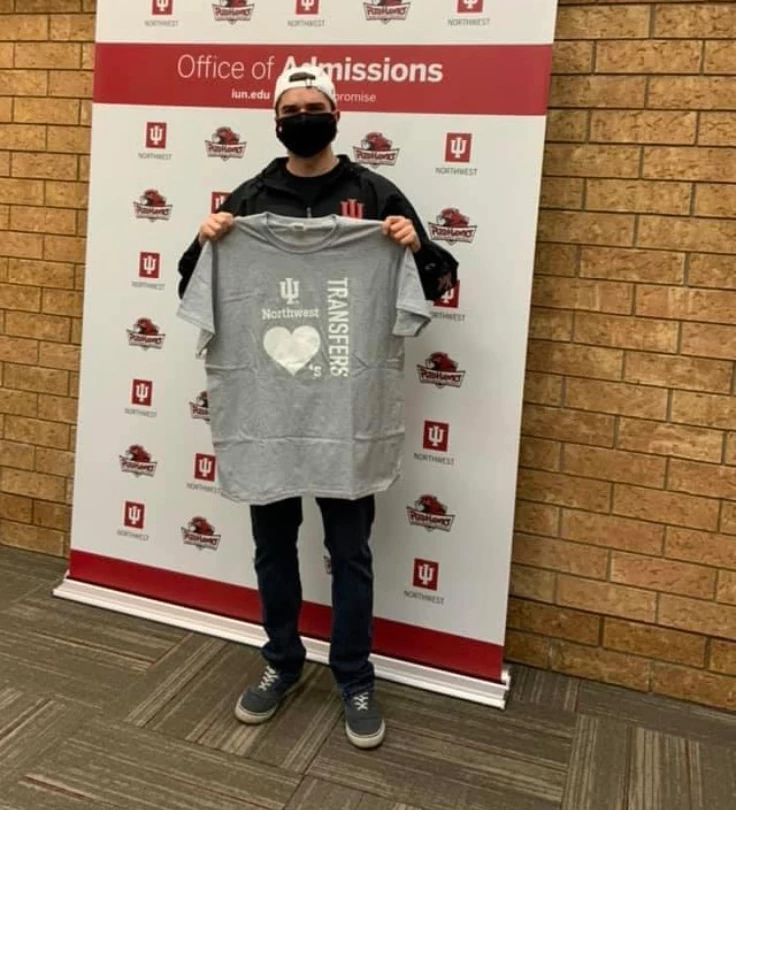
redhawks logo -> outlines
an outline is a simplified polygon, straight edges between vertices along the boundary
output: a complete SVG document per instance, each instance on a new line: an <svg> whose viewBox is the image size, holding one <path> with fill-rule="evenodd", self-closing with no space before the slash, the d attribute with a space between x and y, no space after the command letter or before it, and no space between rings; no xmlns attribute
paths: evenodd
<svg viewBox="0 0 768 957"><path fill-rule="evenodd" d="M472 134L464 133L447 133L446 138L444 161L454 163L469 163L471 159L472 141Z"/></svg>
<svg viewBox="0 0 768 957"><path fill-rule="evenodd" d="M163 122L150 122L146 123L145 146L148 149L165 149L167 141L167 123Z"/></svg>
<svg viewBox="0 0 768 957"><path fill-rule="evenodd" d="M141 251L139 259L139 275L141 278L154 279L158 279L160 274L160 253L152 252Z"/></svg>
<svg viewBox="0 0 768 957"><path fill-rule="evenodd" d="M153 391L153 382L149 380L134 379L132 383L131 394L131 404L149 407L152 405Z"/></svg>
<svg viewBox="0 0 768 957"><path fill-rule="evenodd" d="M320 11L320 4L319 0L296 0L296 15L319 15Z"/></svg>
<svg viewBox="0 0 768 957"><path fill-rule="evenodd" d="M141 347L144 349L152 348L161 349L166 335L161 333L158 326L151 320L145 317L142 317L136 320L132 329L126 330L128 338L129 345Z"/></svg>
<svg viewBox="0 0 768 957"><path fill-rule="evenodd" d="M214 213L218 212L223 204L229 196L229 192L216 191L211 193L211 212Z"/></svg>
<svg viewBox="0 0 768 957"><path fill-rule="evenodd" d="M222 536L216 533L215 528L204 516L195 516L186 525L181 527L182 536L184 544L195 546L199 549L206 549L217 550Z"/></svg>
<svg viewBox="0 0 768 957"><path fill-rule="evenodd" d="M152 0L152 14L156 16L169 16L173 14L173 0Z"/></svg>
<svg viewBox="0 0 768 957"><path fill-rule="evenodd" d="M441 297L433 301L434 306L446 309L458 309L460 300L460 280L457 280L454 286L443 294Z"/></svg>
<svg viewBox="0 0 768 957"><path fill-rule="evenodd" d="M380 165L395 166L399 153L399 148L393 148L392 141L379 132L370 132L362 139L360 147L353 147L354 155L356 162L376 167Z"/></svg>
<svg viewBox="0 0 768 957"><path fill-rule="evenodd" d="M363 203L356 199L348 199L340 202L340 207L341 215L345 217L361 219L364 218L365 207Z"/></svg>
<svg viewBox="0 0 768 957"><path fill-rule="evenodd" d="M135 214L138 219L147 219L151 221L160 220L166 221L170 219L171 212L173 207L168 204L164 196L155 189L147 189L142 195L139 201L133 203Z"/></svg>
<svg viewBox="0 0 768 957"><path fill-rule="evenodd" d="M208 454L198 453L195 455L194 470L194 477L198 480L210 482L214 482L216 475L216 457Z"/></svg>
<svg viewBox="0 0 768 957"><path fill-rule="evenodd" d="M449 207L444 209L438 214L436 223L429 222L430 235L433 240L447 241L451 245L457 242L473 242L477 228L477 226L472 226L468 217L455 207Z"/></svg>
<svg viewBox="0 0 768 957"><path fill-rule="evenodd" d="M447 423L426 420L424 423L423 436L423 448L427 450L447 453L448 449L449 429L449 424Z"/></svg>
<svg viewBox="0 0 768 957"><path fill-rule="evenodd" d="M462 385L466 370L459 370L457 362L444 352L433 352L425 361L424 365L417 365L421 384L432 384L440 388L447 386L458 388Z"/></svg>
<svg viewBox="0 0 768 957"><path fill-rule="evenodd" d="M150 453L145 450L143 446L134 443L127 449L125 455L119 456L122 471L132 474L138 477L144 475L150 477L154 476L157 466L157 462L152 460Z"/></svg>
<svg viewBox="0 0 768 957"><path fill-rule="evenodd" d="M367 20L377 20L386 23L392 20L405 20L408 15L411 3L400 0L368 0L363 3Z"/></svg>
<svg viewBox="0 0 768 957"><path fill-rule="evenodd" d="M438 590L438 585L439 563L418 558L414 560L413 575L413 586L434 591Z"/></svg>
<svg viewBox="0 0 768 957"><path fill-rule="evenodd" d="M436 530L450 531L455 518L455 514L449 514L446 506L433 494L424 494L416 501L415 506L407 506L407 513L410 524L427 529L429 531Z"/></svg>
<svg viewBox="0 0 768 957"><path fill-rule="evenodd" d="M189 402L190 410L192 419L197 419L206 421L210 421L209 416L208 395L207 391L201 391L194 402Z"/></svg>
<svg viewBox="0 0 768 957"><path fill-rule="evenodd" d="M217 0L212 7L215 21L225 21L231 23L242 21L250 21L254 8L254 4L248 2L248 0Z"/></svg>
<svg viewBox="0 0 768 957"><path fill-rule="evenodd" d="M484 0L458 0L457 11L463 14L475 14L483 12L483 8Z"/></svg>
<svg viewBox="0 0 768 957"><path fill-rule="evenodd" d="M214 158L220 158L225 161L231 158L243 158L247 143L241 142L240 135L227 126L221 126L214 131L210 140L206 140L206 151L208 156Z"/></svg>
<svg viewBox="0 0 768 957"><path fill-rule="evenodd" d="M136 529L143 529L144 527L146 506L142 503L127 501L124 504L124 510L123 523L125 527Z"/></svg>

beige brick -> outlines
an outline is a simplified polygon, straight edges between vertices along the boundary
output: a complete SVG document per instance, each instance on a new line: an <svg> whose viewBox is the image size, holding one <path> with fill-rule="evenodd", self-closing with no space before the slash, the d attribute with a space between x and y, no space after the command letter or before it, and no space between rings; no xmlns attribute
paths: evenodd
<svg viewBox="0 0 768 957"><path fill-rule="evenodd" d="M0 42L0 69L8 69L13 67L13 44L11 43ZM14 2L12 0L5 0L6 4ZM591 44L584 44L587 46L591 48ZM2 10L1 5L0 10Z"/></svg>
<svg viewBox="0 0 768 957"><path fill-rule="evenodd" d="M726 465L736 465L736 439L734 431L726 434L726 439L723 460Z"/></svg>
<svg viewBox="0 0 768 957"><path fill-rule="evenodd" d="M708 638L687 632L617 619L606 618L604 625L603 643L606 648L657 659L704 668Z"/></svg>
<svg viewBox="0 0 768 957"><path fill-rule="evenodd" d="M51 70L49 74L49 96L58 97L91 97L93 92L93 73L89 70L78 71L74 70L59 71Z"/></svg>
<svg viewBox="0 0 768 957"><path fill-rule="evenodd" d="M553 109L547 114L546 135L546 140L550 142L581 142L587 140L588 122L588 112L584 110L563 110Z"/></svg>
<svg viewBox="0 0 768 957"><path fill-rule="evenodd" d="M29 313L7 310L5 320L5 329L8 336L64 342L69 341L71 320L65 317L36 315ZM18 357L11 360L18 362Z"/></svg>
<svg viewBox="0 0 768 957"><path fill-rule="evenodd" d="M0 141L12 145L15 150L41 150L46 148L46 126L11 124L1 124L0 129Z"/></svg>
<svg viewBox="0 0 768 957"><path fill-rule="evenodd" d="M15 310L23 310L38 311L40 308L40 290L33 290L28 287L15 284L10 284L0 283L0 308Z"/></svg>
<svg viewBox="0 0 768 957"><path fill-rule="evenodd" d="M735 502L723 501L721 504L720 519L718 527L720 532L732 535L736 535L736 511Z"/></svg>
<svg viewBox="0 0 768 957"><path fill-rule="evenodd" d="M735 297L734 292L696 288L677 289L669 286L639 285L636 289L636 315L643 316L721 323L735 322ZM693 282L690 273L693 268L692 261L698 257L690 256L689 261L689 281ZM723 259L731 257L707 257L711 259Z"/></svg>
<svg viewBox="0 0 768 957"><path fill-rule="evenodd" d="M709 673L704 671L653 661L651 690L655 693L729 710L735 710L735 684L733 678Z"/></svg>
<svg viewBox="0 0 768 957"><path fill-rule="evenodd" d="M557 39L590 39L602 37L649 37L651 18L651 8L649 4L633 4L624 6L578 7L574 8L562 7L558 10L555 35Z"/></svg>
<svg viewBox="0 0 768 957"><path fill-rule="evenodd" d="M696 140L697 126L697 115L695 111L605 110L597 110L592 113L589 132L590 142L629 143L693 144Z"/></svg>
<svg viewBox="0 0 768 957"><path fill-rule="evenodd" d="M695 188L694 213L699 216L728 217L735 217L736 211L736 203L735 186L730 184L710 184L698 183Z"/></svg>
<svg viewBox="0 0 768 957"><path fill-rule="evenodd" d="M0 338L0 361L9 361L15 363L31 365L36 365L38 361L38 343L32 340L2 335Z"/></svg>
<svg viewBox="0 0 768 957"><path fill-rule="evenodd" d="M598 545L652 555L661 555L664 536L664 526L656 523L645 522L613 516L592 514L588 512L563 509L561 534L564 539Z"/></svg>
<svg viewBox="0 0 768 957"><path fill-rule="evenodd" d="M736 647L734 643L729 641L721 641L714 639L710 639L710 656L709 667L712 671L731 675L735 675L736 665Z"/></svg>
<svg viewBox="0 0 768 957"><path fill-rule="evenodd" d="M693 426L651 421L638 418L620 418L617 445L620 448L706 462L720 462L722 455L722 432Z"/></svg>
<svg viewBox="0 0 768 957"><path fill-rule="evenodd" d="M558 309L568 308L601 313L628 314L632 311L632 285L628 283L591 280L567 277L542 277L536 276L533 284L532 301L534 305Z"/></svg>
<svg viewBox="0 0 768 957"><path fill-rule="evenodd" d="M732 148L701 146L690 147L682 146L647 146L644 151L642 171L642 177L653 179L687 180L731 183L735 181L735 152Z"/></svg>
<svg viewBox="0 0 768 957"><path fill-rule="evenodd" d="M537 503L519 501L516 506L514 526L516 534L520 532L543 535L554 536L558 535L559 513L558 507Z"/></svg>
<svg viewBox="0 0 768 957"><path fill-rule="evenodd" d="M637 282L650 281L681 284L684 279L685 255L681 252L665 252L635 249L599 248L600 247L582 249L580 275L589 278L600 278L622 280ZM658 242L649 245L660 245Z"/></svg>
<svg viewBox="0 0 768 957"><path fill-rule="evenodd" d="M9 257L42 258L43 246L43 241L41 237L26 233L7 231L0 235L0 256Z"/></svg>
<svg viewBox="0 0 768 957"><path fill-rule="evenodd" d="M0 414L8 414L24 416L36 416L38 402L37 395L31 393L9 389L4 387L0 389Z"/></svg>
<svg viewBox="0 0 768 957"><path fill-rule="evenodd" d="M78 158L78 177L81 181L88 182L90 177L90 155L80 155Z"/></svg>
<svg viewBox="0 0 768 957"><path fill-rule="evenodd" d="M75 423L77 419L77 402L75 398L47 395L39 395L39 415L41 420L49 420L53 423ZM69 448L66 438L63 444L56 443L55 448ZM57 432L56 435L68 436L68 431L64 429L61 433ZM54 444L42 442L43 445Z"/></svg>
<svg viewBox="0 0 768 957"><path fill-rule="evenodd" d="M74 234L76 227L75 212L71 210L42 207L26 206L13 206L10 211L10 228L19 231L51 234L68 235Z"/></svg>
<svg viewBox="0 0 768 957"><path fill-rule="evenodd" d="M554 45L553 52L552 70L553 74L583 74L592 72L593 51L594 47L592 41L578 41L557 40Z"/></svg>
<svg viewBox="0 0 768 957"><path fill-rule="evenodd" d="M678 4L666 3L657 4L654 22L653 35L663 37L736 37L735 4L725 3L710 3L687 2Z"/></svg>
<svg viewBox="0 0 768 957"><path fill-rule="evenodd" d="M636 178L640 173L640 148L636 146L628 146L585 144L546 144L544 155L544 171L545 175L629 178ZM700 178L714 179L708 176Z"/></svg>
<svg viewBox="0 0 768 957"><path fill-rule="evenodd" d="M91 127L92 123L92 104L90 100L81 100L80 105L80 125ZM84 51L84 57L83 68L93 70L94 68L93 64L86 63L85 50Z"/></svg>
<svg viewBox="0 0 768 957"><path fill-rule="evenodd" d="M667 486L669 490L683 491L720 498L735 498L736 488L735 471L732 467L674 460L670 462L670 467Z"/></svg>
<svg viewBox="0 0 768 957"><path fill-rule="evenodd" d="M664 554L668 557L697 562L702 564L735 569L736 561L736 541L734 536L681 528L668 528Z"/></svg>
<svg viewBox="0 0 768 957"><path fill-rule="evenodd" d="M557 602L566 606L642 621L654 621L656 613L656 597L655 592L622 585L560 574L557 583Z"/></svg>
<svg viewBox="0 0 768 957"><path fill-rule="evenodd" d="M518 564L559 571L601 579L606 579L608 564L608 553L607 549L585 544L563 541L557 539L524 534L515 534L513 541L513 561Z"/></svg>
<svg viewBox="0 0 768 957"><path fill-rule="evenodd" d="M74 345L51 342L41 342L39 350L40 360L40 366L51 369L63 369L77 371L79 367L80 357L80 348Z"/></svg>
<svg viewBox="0 0 768 957"><path fill-rule="evenodd" d="M735 112L709 112L700 114L699 123L698 142L699 146L710 146L733 147L736 142L736 133Z"/></svg>
<svg viewBox="0 0 768 957"><path fill-rule="evenodd" d="M719 512L719 504L717 500L680 493L648 489L630 485L617 484L614 489L613 512L618 515L685 527L714 531L717 527Z"/></svg>
<svg viewBox="0 0 768 957"><path fill-rule="evenodd" d="M44 183L29 180L8 178L0 180L0 202L13 204L42 205L44 201Z"/></svg>
<svg viewBox="0 0 768 957"><path fill-rule="evenodd" d="M36 97L25 97L17 96L14 101L13 117L16 123L38 123L72 125L78 123L79 117L79 101L75 99Z"/></svg>
<svg viewBox="0 0 768 957"><path fill-rule="evenodd" d="M679 333L679 323L675 321L656 320L644 318L639 319L623 316L615 316L576 312L573 321L573 338L575 342L586 343L608 347L672 353L677 352Z"/></svg>
<svg viewBox="0 0 768 957"><path fill-rule="evenodd" d="M568 341L572 338L573 318L573 312L569 310L562 310L538 308L534 308L531 313L528 336L532 339L545 339L559 341Z"/></svg>
<svg viewBox="0 0 768 957"><path fill-rule="evenodd" d="M67 288L71 287L73 279L73 267L69 264L20 259L9 259L8 278L11 283L43 287Z"/></svg>
<svg viewBox="0 0 768 957"><path fill-rule="evenodd" d="M33 311L41 311L47 314L78 317L82 316L83 302L82 292L59 289L44 289L42 296L42 311L39 306Z"/></svg>
<svg viewBox="0 0 768 957"><path fill-rule="evenodd" d="M45 186L45 204L54 207L63 207L69 209L83 209L87 207L88 193L87 184L75 182L64 182L46 181Z"/></svg>
<svg viewBox="0 0 768 957"><path fill-rule="evenodd" d="M50 20L50 36L52 40L62 41L66 40L83 41L94 41L95 21L93 16L88 14L77 15L67 14L65 15L51 15Z"/></svg>
<svg viewBox="0 0 768 957"><path fill-rule="evenodd" d="M637 74L687 74L699 72L702 55L702 43L697 40L666 40L646 39L644 40L605 40L596 43L596 72L606 74L616 73Z"/></svg>
<svg viewBox="0 0 768 957"><path fill-rule="evenodd" d="M736 604L736 576L734 572L724 570L720 569L717 574L717 586L716 595L717 601L734 605Z"/></svg>
<svg viewBox="0 0 768 957"><path fill-rule="evenodd" d="M732 220L640 215L638 225L637 246L659 248L721 253L733 253L735 248L735 224ZM641 276L639 281L648 280L649 276Z"/></svg>
<svg viewBox="0 0 768 957"><path fill-rule="evenodd" d="M731 392L732 364L725 361L699 358L677 357L653 353L627 352L624 377L627 381L698 390L727 393Z"/></svg>
<svg viewBox="0 0 768 957"><path fill-rule="evenodd" d="M657 419L666 419L668 399L667 389L633 385L625 383L594 381L583 379L568 378L566 382L565 403L566 407L606 413ZM578 440L574 434L573 439Z"/></svg>
<svg viewBox="0 0 768 957"><path fill-rule="evenodd" d="M703 73L708 74L734 75L736 71L736 46L735 41L727 40L715 40L704 42L704 54Z"/></svg>
<svg viewBox="0 0 768 957"><path fill-rule="evenodd" d="M563 448L563 473L616 481L629 482L636 485L663 488L666 468L666 460L658 456L580 445L565 444Z"/></svg>
<svg viewBox="0 0 768 957"><path fill-rule="evenodd" d="M33 510L33 521L34 525L50 529L57 529L65 532L69 531L71 523L71 507L64 505L41 500L35 500Z"/></svg>
<svg viewBox="0 0 768 957"><path fill-rule="evenodd" d="M90 129L79 126L70 127L66 126L51 126L48 133L48 149L53 152L60 153L86 153L90 148Z"/></svg>
<svg viewBox="0 0 768 957"><path fill-rule="evenodd" d="M67 477L74 475L74 454L69 451L45 448L38 448L35 452L34 467L38 472Z"/></svg>
<svg viewBox="0 0 768 957"><path fill-rule="evenodd" d="M63 478L25 470L19 470L5 467L0 478L0 488L6 493L50 500L58 501L63 497L64 491Z"/></svg>
<svg viewBox="0 0 768 957"><path fill-rule="evenodd" d="M511 569L510 588L513 595L551 603L554 597L555 581L555 576L552 572L526 566L513 565Z"/></svg>
<svg viewBox="0 0 768 957"><path fill-rule="evenodd" d="M651 662L646 659L601 649L553 641L551 651L551 666L555 671L644 691L649 689Z"/></svg>
<svg viewBox="0 0 768 957"><path fill-rule="evenodd" d="M549 658L549 639L510 630L506 632L504 658L540 668L547 669Z"/></svg>
<svg viewBox="0 0 768 957"><path fill-rule="evenodd" d="M736 257L732 255L692 254L688 258L688 274L689 282L698 286L722 289L735 289L736 281ZM730 300L736 304L732 294ZM728 316L733 314L729 311Z"/></svg>
<svg viewBox="0 0 768 957"><path fill-rule="evenodd" d="M579 248L575 245L555 242L551 243L545 242L537 242L534 269L537 275L547 275L575 276L578 270Z"/></svg>
<svg viewBox="0 0 768 957"><path fill-rule="evenodd" d="M708 393L681 391L674 390L672 394L671 419L674 421L720 429L731 429L735 427L736 405L735 397L723 395L713 395Z"/></svg>
<svg viewBox="0 0 768 957"><path fill-rule="evenodd" d="M561 443L555 441L523 435L520 440L520 465L528 468L541 469L547 471L559 471Z"/></svg>
<svg viewBox="0 0 768 957"><path fill-rule="evenodd" d="M735 638L735 607L724 604L692 598L660 594L658 620L660 624L692 630L705 634L725 638Z"/></svg>
<svg viewBox="0 0 768 957"><path fill-rule="evenodd" d="M40 368L32 366L6 363L5 368L4 383L8 388L26 391L38 392L53 395L66 395L68 390L68 375L67 371Z"/></svg>
<svg viewBox="0 0 768 957"><path fill-rule="evenodd" d="M22 16L18 15L0 16L0 36L6 41L45 41L48 37L48 16L36 16L26 14Z"/></svg>
<svg viewBox="0 0 768 957"><path fill-rule="evenodd" d="M682 331L680 351L684 354L726 359L736 359L736 335L734 325L703 324L690 322L682 324Z"/></svg>
<svg viewBox="0 0 768 957"><path fill-rule="evenodd" d="M28 153L13 153L11 162L12 176L19 178L29 178L36 179L55 178L63 180L76 178L77 170L77 157L62 154L26 152Z"/></svg>
<svg viewBox="0 0 768 957"><path fill-rule="evenodd" d="M692 184L660 181L636 181L616 179L586 179L586 193L585 208L590 209L603 209L618 212L642 212L672 214L685 214L690 211Z"/></svg>
<svg viewBox="0 0 768 957"><path fill-rule="evenodd" d="M588 412L579 412L542 406L524 405L521 429L524 434L560 441L573 440L600 446L609 447L613 445L614 437L614 420L612 416Z"/></svg>
<svg viewBox="0 0 768 957"><path fill-rule="evenodd" d="M85 259L85 240L77 237L46 236L44 244L44 259L64 262L83 263Z"/></svg>
<svg viewBox="0 0 768 957"><path fill-rule="evenodd" d="M563 381L562 377L528 371L525 378L524 393L523 399L527 403L560 406L562 401Z"/></svg>
<svg viewBox="0 0 768 957"><path fill-rule="evenodd" d="M511 597L509 604L507 619L507 626L517 630L555 638L560 638L586 644L599 644L600 620L599 616Z"/></svg>
<svg viewBox="0 0 768 957"><path fill-rule="evenodd" d="M647 107L654 109L666 109L731 110L735 109L735 82L733 77L707 76L683 76L679 77L649 77Z"/></svg>
<svg viewBox="0 0 768 957"><path fill-rule="evenodd" d="M6 521L2 521L0 525L0 544L12 547L60 556L64 554L65 540L64 534L59 531Z"/></svg>
<svg viewBox="0 0 768 957"><path fill-rule="evenodd" d="M14 69L0 71L0 95L17 96L45 96L47 92L47 74L45 70Z"/></svg>
<svg viewBox="0 0 768 957"><path fill-rule="evenodd" d="M72 70L79 68L81 59L80 46L76 43L40 42L32 43L17 43L15 49L15 66L25 68Z"/></svg>
<svg viewBox="0 0 768 957"><path fill-rule="evenodd" d="M617 246L629 246L633 244L634 215L605 213L550 210L542 210L539 217L538 232L538 239L542 241L557 242L575 242L586 244Z"/></svg>
<svg viewBox="0 0 768 957"><path fill-rule="evenodd" d="M620 350L541 340L529 343L527 358L527 368L532 371L547 372L560 375L576 375L587 378L612 379L620 379L621 375L623 356Z"/></svg>
<svg viewBox="0 0 768 957"><path fill-rule="evenodd" d="M556 176L544 176L541 183L540 202L540 208L579 209L583 204L583 188L584 180L576 177Z"/></svg>
<svg viewBox="0 0 768 957"><path fill-rule="evenodd" d="M609 512L611 487L608 482L549 473L544 471L521 468L518 475L518 496L523 499L584 509L597 512Z"/></svg>
<svg viewBox="0 0 768 957"><path fill-rule="evenodd" d="M32 500L28 498L7 494L0 492L0 519L8 519L12 521L23 523L28 523L32 521Z"/></svg>
<svg viewBox="0 0 768 957"><path fill-rule="evenodd" d="M11 467L16 469L33 470L34 464L35 448L30 445L8 441L0 438L0 466Z"/></svg>
<svg viewBox="0 0 768 957"><path fill-rule="evenodd" d="M623 553L614 553L611 559L610 580L619 583L674 594L684 595L696 598L713 598L715 593L715 570L704 566L661 558Z"/></svg>

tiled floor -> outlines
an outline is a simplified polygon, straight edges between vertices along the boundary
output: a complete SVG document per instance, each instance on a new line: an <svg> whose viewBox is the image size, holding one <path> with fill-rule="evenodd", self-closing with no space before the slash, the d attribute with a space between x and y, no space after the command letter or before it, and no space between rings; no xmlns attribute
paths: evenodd
<svg viewBox="0 0 768 957"><path fill-rule="evenodd" d="M381 681L378 692L388 723L388 737L381 749L361 753L346 742L338 699L327 668L310 664L301 690L269 724L253 728L238 724L231 711L239 691L260 669L258 653L252 648L52 598L51 589L65 571L63 561L0 547L0 808L124 808L451 809L733 808L735 804L735 721L731 714L515 665L513 689L505 712Z"/></svg>

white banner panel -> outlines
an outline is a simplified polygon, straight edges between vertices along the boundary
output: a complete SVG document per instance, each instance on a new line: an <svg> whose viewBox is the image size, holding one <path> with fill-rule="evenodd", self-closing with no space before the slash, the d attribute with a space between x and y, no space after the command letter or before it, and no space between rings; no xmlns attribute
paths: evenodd
<svg viewBox="0 0 768 957"><path fill-rule="evenodd" d="M380 656L501 683L523 378L548 85L556 0L413 0L409 3L315 0L200 2L179 0L103 0L99 3L88 254L70 579L243 621L260 621L247 508L221 496L206 415L204 367L193 355L196 332L177 319L177 260L209 210L282 151L274 135L271 93L275 78L288 64L313 59L326 65L336 80L342 114L335 149L391 178L413 202L433 239L449 248L460 262L460 285L434 308L433 321L421 336L406 343L407 433L402 480L378 498L373 540L376 581L374 648ZM305 502L300 556L305 603L301 632L318 640L330 632L330 589L318 512L312 500Z"/></svg>

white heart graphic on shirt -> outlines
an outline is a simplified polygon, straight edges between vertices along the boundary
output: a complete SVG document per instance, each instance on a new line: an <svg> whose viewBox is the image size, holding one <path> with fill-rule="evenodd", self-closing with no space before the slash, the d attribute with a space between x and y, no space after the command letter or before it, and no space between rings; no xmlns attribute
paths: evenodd
<svg viewBox="0 0 768 957"><path fill-rule="evenodd" d="M306 326L301 326L291 332L283 327L273 327L266 332L263 341L264 347L268 355L277 363L294 375L304 367L316 354L319 350L321 343L320 335L314 327Z"/></svg>

